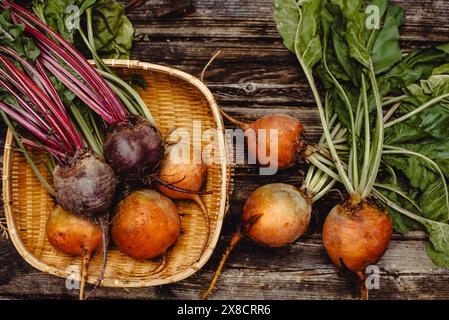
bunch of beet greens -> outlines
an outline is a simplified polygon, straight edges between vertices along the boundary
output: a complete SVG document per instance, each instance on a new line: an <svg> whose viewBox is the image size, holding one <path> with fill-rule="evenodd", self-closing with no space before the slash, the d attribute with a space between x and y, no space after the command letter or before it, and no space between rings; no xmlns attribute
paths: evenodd
<svg viewBox="0 0 449 320"><path fill-rule="evenodd" d="M394 224L396 230L403 232L420 223L429 233L428 255L440 266L448 266L449 246L449 201L445 166L447 150L444 143L449 137L444 129L449 115L445 106L449 94L446 77L439 74L447 72L448 52L447 46L418 50L404 56L399 47L399 28L404 19L404 10L383 0L376 0L371 3L379 10L381 19L376 27L368 28L367 4L363 1L313 0L309 1L277 0L275 4L275 22L286 47L295 53L312 89L321 119L324 133L323 150L309 154L308 159L313 165L309 171L318 170L344 186L349 196L347 201L335 207L328 215L323 228L323 243L330 257L336 265L356 273L361 279L363 297L367 297L364 281L366 266L377 263L387 248ZM323 90L321 95L316 80L320 80ZM385 205L391 208L387 213ZM420 79L420 84L412 84Z"/></svg>

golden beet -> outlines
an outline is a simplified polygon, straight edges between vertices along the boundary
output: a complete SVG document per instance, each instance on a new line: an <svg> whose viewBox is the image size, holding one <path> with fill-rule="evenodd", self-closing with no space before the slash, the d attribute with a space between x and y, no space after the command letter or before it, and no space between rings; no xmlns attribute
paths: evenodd
<svg viewBox="0 0 449 320"><path fill-rule="evenodd" d="M241 229L232 236L230 243L222 257L222 258L209 287L206 292L201 297L206 300L212 291L218 279L222 269L232 250L237 245L245 234L255 241L266 246L273 247L282 247L294 242L306 232L311 216L311 202L306 195L299 191L293 186L287 184L276 183L263 186L254 191L247 200L244 206L242 218L243 228L243 233Z"/></svg>
<svg viewBox="0 0 449 320"><path fill-rule="evenodd" d="M100 226L92 222L77 215L71 214L64 210L61 206L57 205L52 211L49 217L46 230L48 239L51 245L57 249L67 254L79 256L83 256L86 255L91 256L93 252L101 250L102 244L102 231Z"/></svg>
<svg viewBox="0 0 449 320"><path fill-rule="evenodd" d="M311 215L311 205L304 195L293 186L285 184L278 183L263 186L257 189L247 200L243 209L242 221L246 224L248 229L247 235L255 241L267 246L274 247L282 247L295 241L304 234L307 229Z"/></svg>
<svg viewBox="0 0 449 320"><path fill-rule="evenodd" d="M191 200L197 202L204 212L205 210L204 205L199 195L197 194L201 189L206 177L207 171L207 167L203 162L195 164L196 163L176 163L170 159L170 153L167 153L159 169L159 178L167 184L171 185L177 188L193 192L194 193L176 191L161 184L157 185L158 190L172 199L178 199Z"/></svg>
<svg viewBox="0 0 449 320"><path fill-rule="evenodd" d="M80 216L69 213L58 205L53 208L50 214L46 227L47 237L51 245L58 250L67 254L82 257L81 283L80 285L79 300L85 299L84 292L88 269L88 265L93 253L101 250L107 247L107 230L106 226L107 222L102 222L104 227ZM107 253L105 249L103 252L103 262L102 269L99 276L99 282L103 278L105 270L106 256Z"/></svg>
<svg viewBox="0 0 449 320"><path fill-rule="evenodd" d="M277 159L277 164L279 169L285 169L294 165L299 159L304 147L304 142L303 138L304 132L304 128L300 121L288 115L282 114L273 114L261 118L252 123L244 124L242 129L246 130L250 129L254 130L255 135L247 134L248 151L258 160L259 164L273 167L274 163L263 163L259 157L259 149L266 151L261 154L269 159ZM270 142L270 130L276 130L278 135L277 148L274 148ZM265 129L265 138L262 134L264 133L263 129Z"/></svg>
<svg viewBox="0 0 449 320"><path fill-rule="evenodd" d="M161 255L176 242L181 230L181 223L176 206L169 198L153 190L144 190L140 191L135 191L118 204L112 226L112 239L121 252L137 260L145 260L154 258Z"/></svg>
<svg viewBox="0 0 449 320"><path fill-rule="evenodd" d="M330 258L337 266L341 268L345 267L361 276L367 266L378 262L388 246L392 233L393 226L390 218L385 209L383 210L376 205L372 204L367 201L365 201L355 206L351 206L347 204L342 205L338 205L331 210L325 221L323 229L323 242L326 250Z"/></svg>

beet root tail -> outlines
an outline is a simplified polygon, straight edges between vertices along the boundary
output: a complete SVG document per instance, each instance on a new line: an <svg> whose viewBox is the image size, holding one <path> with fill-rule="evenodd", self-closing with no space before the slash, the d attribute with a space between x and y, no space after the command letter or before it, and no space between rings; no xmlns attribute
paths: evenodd
<svg viewBox="0 0 449 320"><path fill-rule="evenodd" d="M183 181L183 179L179 181L172 183L168 183L156 175L151 175L151 177L156 183L165 187L170 190L182 193L196 195L194 194L200 195L204 195L209 194L212 192L204 191L194 191L181 188L174 186L174 184L176 184L182 181Z"/></svg>
<svg viewBox="0 0 449 320"><path fill-rule="evenodd" d="M88 273L88 267L91 257L91 253L87 253L83 255L82 263L82 267L81 274L80 283L79 300L84 300L85 287Z"/></svg>
<svg viewBox="0 0 449 320"><path fill-rule="evenodd" d="M248 129L248 124L244 122L238 120L228 114L220 108L218 108L222 116L226 119L231 123L236 126L244 130Z"/></svg>
<svg viewBox="0 0 449 320"><path fill-rule="evenodd" d="M231 252L237 243L241 240L243 236L240 232L236 232L232 237L231 241L224 254L223 255L218 267L213 278L209 287L201 297L203 300L207 300L210 294L214 288L217 281L220 275L225 263L227 260Z"/></svg>
<svg viewBox="0 0 449 320"><path fill-rule="evenodd" d="M105 216L100 218L100 224L102 231L102 266L100 274L95 285L89 292L86 296L85 299L86 300L92 295L97 288L99 286L100 286L104 279L106 267L107 257L108 238L109 228L108 216Z"/></svg>
<svg viewBox="0 0 449 320"><path fill-rule="evenodd" d="M358 276L360 282L359 282L360 300L364 300L365 301L369 299L369 295L367 286L366 285L366 277L364 272L357 272L357 276Z"/></svg>

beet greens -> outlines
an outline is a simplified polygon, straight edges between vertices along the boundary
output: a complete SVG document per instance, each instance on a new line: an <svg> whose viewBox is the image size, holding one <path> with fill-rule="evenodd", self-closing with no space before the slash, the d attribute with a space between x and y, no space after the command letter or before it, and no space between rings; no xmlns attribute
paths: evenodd
<svg viewBox="0 0 449 320"><path fill-rule="evenodd" d="M324 131L324 137L321 142L322 147L315 150L308 148L308 159L312 164L305 179L304 188L311 188L317 199L327 191L326 181L341 182L349 192L380 199L387 205L397 231L404 232L421 224L428 230L431 242L428 247L428 253L434 262L442 266L448 266L447 251L449 205L445 167L447 115L445 105L449 96L446 84L448 56L448 45L442 45L432 48L418 49L403 55L399 47L399 27L404 19L404 10L383 0L373 1L381 16L380 28L368 30L365 23L369 17L365 14L366 5L362 1L354 0L344 2L329 0L302 2L291 0L276 0L275 5L275 21L286 46L296 54L308 79L318 105ZM319 79L325 90L325 104L321 99L315 79Z"/></svg>

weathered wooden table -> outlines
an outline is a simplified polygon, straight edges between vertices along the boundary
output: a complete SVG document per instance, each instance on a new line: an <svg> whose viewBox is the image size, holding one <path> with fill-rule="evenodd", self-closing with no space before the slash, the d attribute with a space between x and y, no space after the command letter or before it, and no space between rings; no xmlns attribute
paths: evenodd
<svg viewBox="0 0 449 320"><path fill-rule="evenodd" d="M135 45L133 58L178 68L197 76L211 56L220 48L223 52L207 73L206 81L222 107L231 114L243 120L251 120L268 113L283 112L300 118L307 128L309 137L316 141L320 134L319 121L309 89L294 57L283 47L272 20L272 0L195 0L192 7L189 0L149 0L130 13L141 38ZM310 234L289 247L275 250L260 247L246 240L240 243L230 258L211 298L220 299L348 299L357 298L356 286L344 275L340 274L327 257L321 243L320 226L323 214L316 214ZM395 235L389 248L379 265L381 271L380 289L370 291L371 299L449 299L449 271L436 268L425 255L425 234L414 232L406 236ZM254 167L239 167L236 171L235 186L230 213L227 217L220 241L215 253L203 270L188 279L176 284L159 287L126 290L101 288L96 291L95 298L194 299L205 289L236 225L244 201L257 186L277 181L300 185L302 181L304 164L273 177L259 177ZM33 269L17 253L10 241L0 239L0 298L46 298L57 299L76 298L77 293L66 289L64 279L48 275ZM403 47L408 48L449 40L449 1L421 0L395 0L407 9L407 21L402 30ZM331 204L331 199L324 199L320 205L325 213ZM0 134L4 136L4 128Z"/></svg>

